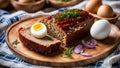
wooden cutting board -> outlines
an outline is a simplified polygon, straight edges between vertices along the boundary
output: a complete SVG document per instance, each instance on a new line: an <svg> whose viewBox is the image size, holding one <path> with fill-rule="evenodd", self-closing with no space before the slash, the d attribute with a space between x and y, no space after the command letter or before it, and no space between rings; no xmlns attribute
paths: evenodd
<svg viewBox="0 0 120 68"><path fill-rule="evenodd" d="M24 46L19 39L18 35L18 31L22 28L21 27L27 28L29 27L34 23L43 17L45 16L36 16L38 17L34 17L26 19L23 20L15 23L8 28L6 32L6 41L8 45L8 46L15 55L24 60L33 64L35 64L43 66L77 66L86 65L97 61L101 59L106 57L107 56L111 53L112 53L115 48L116 48L118 43L119 43L120 34L120 30L115 25L111 24L112 29L111 30L110 36L107 38L103 40L99 41L97 41L97 46L93 49L86 49L85 52L88 53L92 54L94 56L90 57L86 57L82 56L79 54L72 54L72 57L74 58L65 58L60 55L62 54L60 54L53 56L46 56L35 52L28 49L29 48L24 47ZM12 42L16 40L17 39L18 39L20 43L16 45L13 45Z"/></svg>

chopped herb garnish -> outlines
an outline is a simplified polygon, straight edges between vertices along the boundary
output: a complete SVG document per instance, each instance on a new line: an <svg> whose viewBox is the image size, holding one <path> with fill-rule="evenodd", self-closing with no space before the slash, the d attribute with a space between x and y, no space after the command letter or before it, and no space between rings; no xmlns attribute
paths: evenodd
<svg viewBox="0 0 120 68"><path fill-rule="evenodd" d="M18 45L16 44L20 43L17 39L11 43L14 45Z"/></svg>
<svg viewBox="0 0 120 68"><path fill-rule="evenodd" d="M53 40L53 39L49 37L48 36L48 40L54 41Z"/></svg>
<svg viewBox="0 0 120 68"><path fill-rule="evenodd" d="M77 10L67 10L69 11L65 11L60 14L62 15L57 16L56 19L62 19L67 17L71 18L78 17L79 16L80 18L80 12Z"/></svg>
<svg viewBox="0 0 120 68"><path fill-rule="evenodd" d="M56 21L55 17L54 19L53 17L52 23L55 23Z"/></svg>
<svg viewBox="0 0 120 68"><path fill-rule="evenodd" d="M61 19L63 19L67 17L68 18L73 18L77 17L80 18L80 14L79 10L69 10L67 11L61 12L60 15L59 15L54 18L53 19L53 23L57 22L56 21L56 20Z"/></svg>
<svg viewBox="0 0 120 68"><path fill-rule="evenodd" d="M67 48L66 51L64 51L63 57L67 58L65 57L71 57L71 52L72 54L73 47L71 48Z"/></svg>
<svg viewBox="0 0 120 68"><path fill-rule="evenodd" d="M57 0L55 1L67 2L72 0Z"/></svg>
<svg viewBox="0 0 120 68"><path fill-rule="evenodd" d="M82 17L78 16L77 19L80 19Z"/></svg>

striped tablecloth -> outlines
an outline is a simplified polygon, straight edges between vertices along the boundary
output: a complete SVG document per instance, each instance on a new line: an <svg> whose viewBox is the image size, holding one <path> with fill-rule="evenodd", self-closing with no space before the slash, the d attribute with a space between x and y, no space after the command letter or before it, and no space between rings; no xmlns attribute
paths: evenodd
<svg viewBox="0 0 120 68"><path fill-rule="evenodd" d="M40 11L39 11L35 13L28 13L24 11L18 11L14 13L10 14L8 11L2 10L0 8L0 65L7 66L5 67L20 68L40 68L44 67L47 68L48 67L43 66L31 65L33 64L28 63L17 57L10 51L6 43L5 38L5 32L6 28L15 22L21 20L25 18L32 17L39 15L46 14L55 14L55 13L63 11L67 9L72 9L76 8L80 9L84 9L84 7L87 1L83 1L85 2L82 2L79 4L78 5L66 8L62 8L51 12L47 13ZM78 67L81 68L120 68L120 46L119 44L117 48L112 54L111 53L108 57L96 62L97 63L93 63L83 67ZM113 10L120 13L120 1L104 1L104 3L106 3L110 5L115 9ZM118 19L117 25L119 25L120 21ZM48 68L51 68L49 66Z"/></svg>

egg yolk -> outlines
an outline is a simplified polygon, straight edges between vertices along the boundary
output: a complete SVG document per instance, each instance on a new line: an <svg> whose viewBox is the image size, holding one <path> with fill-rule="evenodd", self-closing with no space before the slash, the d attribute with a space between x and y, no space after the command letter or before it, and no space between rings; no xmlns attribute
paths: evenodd
<svg viewBox="0 0 120 68"><path fill-rule="evenodd" d="M33 28L33 29L37 31L42 29L43 27L44 26L40 23L38 23L34 25Z"/></svg>

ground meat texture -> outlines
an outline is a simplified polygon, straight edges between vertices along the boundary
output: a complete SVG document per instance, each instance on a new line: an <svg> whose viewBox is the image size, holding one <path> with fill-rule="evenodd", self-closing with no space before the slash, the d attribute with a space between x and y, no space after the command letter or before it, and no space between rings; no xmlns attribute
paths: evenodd
<svg viewBox="0 0 120 68"><path fill-rule="evenodd" d="M68 17L70 16L61 19L57 19L53 24L53 19L54 19L60 15L62 14L60 13L58 13L54 15L48 16L45 18L44 22L48 29L48 34L62 41L64 45L68 46L75 41L87 35L88 34L91 27L94 22L94 18L90 15L89 14L89 13L83 10L73 9L75 10L70 10L71 11L76 11L76 10L79 11L80 15L81 16L73 17ZM65 12L69 11L68 10L66 11Z"/></svg>

